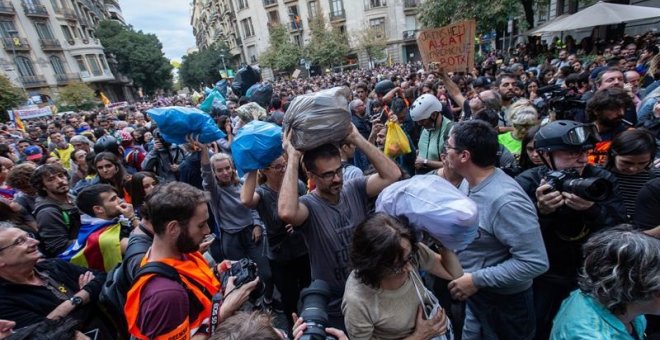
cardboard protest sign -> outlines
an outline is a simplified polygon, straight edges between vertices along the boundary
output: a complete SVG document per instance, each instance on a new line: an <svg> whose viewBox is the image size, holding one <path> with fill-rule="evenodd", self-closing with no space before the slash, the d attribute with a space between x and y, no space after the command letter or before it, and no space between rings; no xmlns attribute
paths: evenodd
<svg viewBox="0 0 660 340"><path fill-rule="evenodd" d="M469 72L474 66L474 39L476 28L476 23L473 19L452 24L444 27L426 30L420 32L417 38L418 45L425 67L434 62L446 72Z"/></svg>

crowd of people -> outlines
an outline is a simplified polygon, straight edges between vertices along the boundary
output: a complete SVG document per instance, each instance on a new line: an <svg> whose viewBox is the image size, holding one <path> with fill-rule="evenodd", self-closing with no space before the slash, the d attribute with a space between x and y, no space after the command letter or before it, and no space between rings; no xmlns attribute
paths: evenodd
<svg viewBox="0 0 660 340"><path fill-rule="evenodd" d="M660 336L660 91L660 54L653 34L601 46L594 56L579 55L571 46L537 64L521 45L509 61L492 52L469 73L446 73L440 65L398 64L305 78L275 80L269 105L264 107L228 89L224 107L209 113L226 137L204 144L192 133L182 145L169 143L146 111L157 106L196 106L200 102L179 96L117 108L28 119L24 131L9 123L0 129L0 339L72 339L285 339L326 333L340 339L642 339ZM299 98L338 86L348 87L352 125L342 141L304 150L294 147L290 131L283 130L282 154L264 168L238 176L232 153L233 137L253 119L283 125L289 106ZM386 187L414 176L438 176L465 194L478 206L478 237L463 249L447 249L441 241L412 231L405 218L374 211L374 201ZM327 286L325 318L310 320L302 302L319 279ZM389 158L384 151L391 125L400 125L413 151ZM283 322L273 324L276 315L283 315Z"/></svg>

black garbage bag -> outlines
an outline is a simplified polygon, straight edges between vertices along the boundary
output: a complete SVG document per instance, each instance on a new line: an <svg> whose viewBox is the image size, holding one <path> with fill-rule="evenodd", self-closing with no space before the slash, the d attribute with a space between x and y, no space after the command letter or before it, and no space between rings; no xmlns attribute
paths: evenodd
<svg viewBox="0 0 660 340"><path fill-rule="evenodd" d="M249 88L260 80L260 76L259 71L255 69L248 65L237 72L234 80L231 86L233 93L238 96L244 96Z"/></svg>

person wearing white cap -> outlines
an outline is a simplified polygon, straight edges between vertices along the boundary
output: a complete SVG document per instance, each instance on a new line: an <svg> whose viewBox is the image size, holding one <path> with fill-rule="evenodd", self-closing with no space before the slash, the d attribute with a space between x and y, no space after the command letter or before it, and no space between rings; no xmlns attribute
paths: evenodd
<svg viewBox="0 0 660 340"><path fill-rule="evenodd" d="M443 163L440 159L440 153L447 139L453 123L448 119L444 118L441 112L443 108L441 103L433 94L424 94L415 100L413 104L410 108L410 115L413 121L423 127L418 144L418 154L415 162L416 174L422 174L443 167Z"/></svg>

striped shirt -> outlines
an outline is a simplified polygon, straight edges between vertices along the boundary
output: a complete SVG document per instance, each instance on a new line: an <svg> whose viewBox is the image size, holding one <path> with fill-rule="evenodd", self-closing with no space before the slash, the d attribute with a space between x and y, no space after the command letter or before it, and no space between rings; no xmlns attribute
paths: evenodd
<svg viewBox="0 0 660 340"><path fill-rule="evenodd" d="M623 201L627 211L627 215L631 218L635 215L636 200L639 192L646 182L656 177L656 175L650 171L646 171L633 175L622 174L612 171L618 181L619 189L618 195Z"/></svg>

